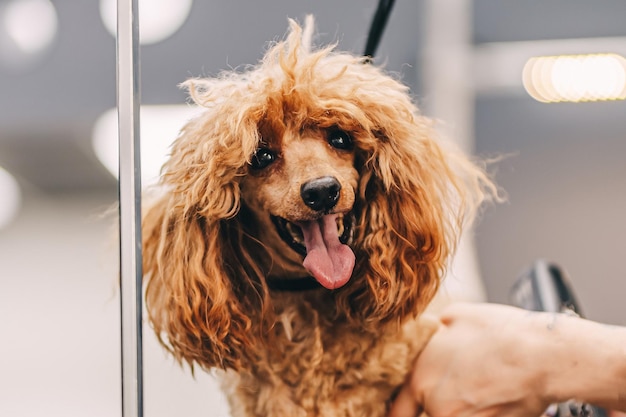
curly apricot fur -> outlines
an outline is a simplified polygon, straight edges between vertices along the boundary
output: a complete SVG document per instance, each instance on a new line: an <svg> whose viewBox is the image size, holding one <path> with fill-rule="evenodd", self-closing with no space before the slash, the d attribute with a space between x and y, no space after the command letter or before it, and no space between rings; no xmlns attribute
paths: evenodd
<svg viewBox="0 0 626 417"><path fill-rule="evenodd" d="M401 384L412 363L436 325L417 317L432 299L464 225L472 219L481 202L496 195L495 188L483 170L458 153L443 148L436 139L431 121L419 113L405 86L362 58L334 51L333 45L315 50L308 45L313 19L302 30L293 20L287 39L272 46L259 64L243 73L229 72L212 79L193 79L184 83L194 101L206 111L188 123L174 143L161 177L162 192L146 208L143 223L144 270L147 280L146 297L150 320L161 341L177 359L206 368L222 367L235 416L313 415L328 416L382 416L391 393ZM306 274L297 255L275 237L265 208L286 213L304 213L285 188L301 180L288 164L308 170L335 169L344 186L346 206L357 216L352 246L357 262L349 283L335 291L317 290L292 293L269 290L268 282L274 279ZM349 131L355 144L352 153L338 153L319 142L324 130L332 127ZM264 172L251 173L248 164L259 145L274 147L284 163ZM306 143L310 152L301 152L298 143Z"/></svg>

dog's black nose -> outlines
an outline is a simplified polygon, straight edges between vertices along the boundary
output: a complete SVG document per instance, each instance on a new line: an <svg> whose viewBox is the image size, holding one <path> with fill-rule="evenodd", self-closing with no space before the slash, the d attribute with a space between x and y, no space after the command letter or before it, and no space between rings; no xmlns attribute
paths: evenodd
<svg viewBox="0 0 626 417"><path fill-rule="evenodd" d="M316 211L327 211L331 209L337 204L340 195L341 185L337 179L331 176L327 176L308 181L301 186L301 197L307 206Z"/></svg>

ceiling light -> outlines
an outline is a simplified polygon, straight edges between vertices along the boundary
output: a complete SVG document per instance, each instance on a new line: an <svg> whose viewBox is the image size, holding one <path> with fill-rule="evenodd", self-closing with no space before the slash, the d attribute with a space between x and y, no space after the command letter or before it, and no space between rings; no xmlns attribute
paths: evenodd
<svg viewBox="0 0 626 417"><path fill-rule="evenodd" d="M523 70L523 85L530 96L539 101L547 103L564 102L582 102L626 99L626 59L619 54L601 54L546 56L534 57L528 60Z"/></svg>
<svg viewBox="0 0 626 417"><path fill-rule="evenodd" d="M489 96L526 94L520 73L529 60L534 57L551 57L567 55L596 54L600 52L609 52L626 57L626 36L621 37L605 37L539 40L527 41L482 43L474 46L472 56L472 76L476 93Z"/></svg>
<svg viewBox="0 0 626 417"><path fill-rule="evenodd" d="M187 121L197 115L202 109L196 106L182 105L160 105L158 106L141 106L140 113L140 146L142 181L142 185L147 186L155 183L158 179L161 167L167 158L170 145L178 135L180 130ZM118 174L118 154L119 148L118 137L118 126L117 109L113 108L102 114L96 122L93 129L92 142L96 155L103 165L117 178Z"/></svg>
<svg viewBox="0 0 626 417"><path fill-rule="evenodd" d="M0 167L0 194L2 197L0 200L0 229L5 227L14 219L18 212L21 202L21 194L19 186L16 180L6 171Z"/></svg>
<svg viewBox="0 0 626 417"><path fill-rule="evenodd" d="M48 0L12 0L0 7L0 53L6 66L21 67L33 61L33 58L40 56L52 43L56 35L58 24L56 11L54 5Z"/></svg>
<svg viewBox="0 0 626 417"><path fill-rule="evenodd" d="M139 26L141 44L153 44L161 41L169 37L177 31L185 22L190 12L192 4L192 0L138 0ZM115 37L117 22L117 10L116 6L117 0L100 0L100 15L105 26L110 33Z"/></svg>

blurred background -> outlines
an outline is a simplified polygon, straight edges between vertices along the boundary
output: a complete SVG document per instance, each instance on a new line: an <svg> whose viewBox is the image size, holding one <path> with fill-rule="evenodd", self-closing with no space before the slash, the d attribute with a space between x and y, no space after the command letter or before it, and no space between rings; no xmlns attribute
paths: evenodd
<svg viewBox="0 0 626 417"><path fill-rule="evenodd" d="M375 60L402 77L425 113L442 121L441 133L481 157L506 157L492 166L496 180L509 197L506 203L487 208L463 247L462 261L448 278L447 290L456 297L508 303L512 282L538 257L559 263L569 274L589 319L626 326L626 240L626 2L619 0L529 0L522 2L491 0L397 0ZM120 396L119 295L117 289L118 253L114 216L104 216L117 202L115 88L115 0L68 1L56 0L0 0L0 416L121 416ZM192 76L209 76L258 61L270 41L283 38L289 16L302 21L308 12L316 15L319 44L338 41L340 49L361 54L377 1L286 0L248 1L139 0L141 33L142 153L145 184L152 181L179 126L195 112L176 85ZM229 411L211 376L198 371L194 378L165 355L147 327L145 331L146 416L227 416Z"/></svg>

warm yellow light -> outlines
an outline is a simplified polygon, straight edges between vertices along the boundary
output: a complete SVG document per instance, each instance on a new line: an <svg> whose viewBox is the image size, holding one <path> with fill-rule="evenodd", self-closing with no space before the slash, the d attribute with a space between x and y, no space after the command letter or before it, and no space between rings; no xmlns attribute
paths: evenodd
<svg viewBox="0 0 626 417"><path fill-rule="evenodd" d="M581 102L611 100L626 100L626 58L616 54L589 54L587 55L570 55L534 57L528 60L523 69L523 85L530 96L539 101L547 103L564 102Z"/></svg>

